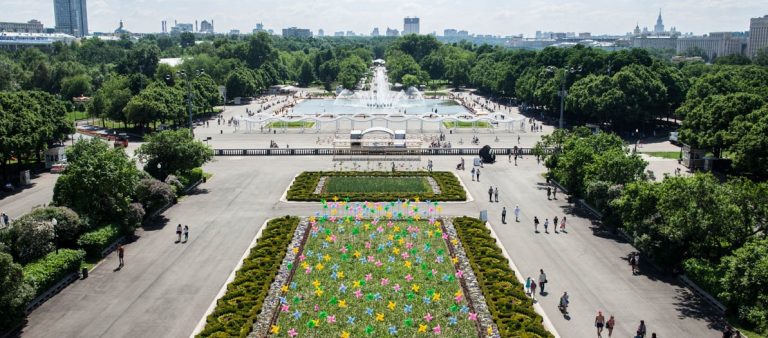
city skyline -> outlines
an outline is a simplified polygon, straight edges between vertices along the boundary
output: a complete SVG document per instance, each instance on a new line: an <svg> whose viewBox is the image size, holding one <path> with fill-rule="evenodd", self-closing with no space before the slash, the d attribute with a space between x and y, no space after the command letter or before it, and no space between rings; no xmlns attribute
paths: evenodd
<svg viewBox="0 0 768 338"><path fill-rule="evenodd" d="M231 29L249 32L259 23L278 32L283 28L292 27L307 28L316 33L320 28L327 32L346 31L368 34L374 27L403 29L403 18L408 16L421 18L421 34L436 32L440 36L445 28L466 30L471 33L507 36L521 34L531 38L538 31L586 32L619 35L632 31L636 24L652 29L660 8L667 27L677 27L678 31L704 34L714 31L748 31L750 18L763 16L765 9L758 0L706 2L689 0L672 2L647 2L594 0L586 2L564 1L555 4L544 1L524 2L520 1L506 2L495 0L467 3L455 3L444 0L431 1L373 0L342 1L331 7L304 0L289 2L268 3L264 1L229 0L226 5L198 0L186 1L171 0L159 3L145 0L134 1L130 3L113 0L93 0L88 2L89 30L93 32L112 32L122 19L128 31L149 33L160 32L162 20L192 23L196 20L215 19L217 32L227 32ZM37 18L47 27L54 27L53 0L5 0L5 13L0 20L24 22ZM267 12L259 8L270 8Z"/></svg>

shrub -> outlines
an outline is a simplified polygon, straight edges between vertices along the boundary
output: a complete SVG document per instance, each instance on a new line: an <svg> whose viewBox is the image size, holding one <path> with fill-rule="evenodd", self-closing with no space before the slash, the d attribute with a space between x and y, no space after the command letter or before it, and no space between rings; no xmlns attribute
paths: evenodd
<svg viewBox="0 0 768 338"><path fill-rule="evenodd" d="M514 273L510 268L507 260L504 256L482 221L468 217L454 218L453 223L459 238L473 268L489 309L502 337L553 337L542 325L542 319L533 309L533 303L525 294L522 286L517 280Z"/></svg>
<svg viewBox="0 0 768 338"><path fill-rule="evenodd" d="M113 225L108 225L81 235L77 242L80 247L86 252L89 257L97 258L101 258L102 251L115 241L122 235L120 227Z"/></svg>
<svg viewBox="0 0 768 338"><path fill-rule="evenodd" d="M165 183L170 185L174 188L174 192L177 194L181 192L183 190L184 186L180 181L178 177L174 175L168 175L165 180Z"/></svg>
<svg viewBox="0 0 768 338"><path fill-rule="evenodd" d="M85 252L81 250L64 249L60 249L58 253L53 252L41 259L23 267L24 280L32 289L36 296L40 294L57 283L72 272L76 272L80 267L85 256Z"/></svg>
<svg viewBox="0 0 768 338"><path fill-rule="evenodd" d="M127 213L123 229L123 233L127 235L131 235L135 232L136 227L140 225L146 214L146 213L143 207L140 203L131 203L128 208Z"/></svg>
<svg viewBox="0 0 768 338"><path fill-rule="evenodd" d="M410 193L406 192L400 193L392 192L388 193L364 192L347 193L342 196L335 196L341 198L347 198L351 201L388 201L412 199L417 197L422 200L441 201L466 201L466 192L452 172L428 172L424 171L408 172L388 172L380 171L378 172L304 172L296 177L287 194L288 201L310 201L331 200L335 194L314 194L315 190L322 176L351 177L424 177L431 176L441 188L441 194L435 194L431 192L421 193Z"/></svg>
<svg viewBox="0 0 768 338"><path fill-rule="evenodd" d="M251 249L248 257L244 260L241 268L237 271L234 281L227 286L227 291L217 302L216 309L207 317L206 326L197 337L245 337L250 333L252 325L262 308L262 304L286 254L287 248L291 241L299 221L297 217L286 216L281 218L270 220L263 231L255 247Z"/></svg>
<svg viewBox="0 0 768 338"><path fill-rule="evenodd" d="M59 244L60 247L73 247L78 236L87 230L88 223L82 221L76 212L69 208L65 207L44 207L34 209L29 213L21 217L20 220L30 219L35 221L44 222L50 222L54 217L57 221L55 232L58 236Z"/></svg>
<svg viewBox="0 0 768 338"><path fill-rule="evenodd" d="M29 217L22 217L12 223L11 227L6 230L2 235L3 241L7 246L11 254L18 263L23 264L39 259L55 249L54 242L54 232L52 224L48 221L39 221Z"/></svg>
<svg viewBox="0 0 768 338"><path fill-rule="evenodd" d="M0 252L0 333L12 327L16 324L23 318L25 306L32 297L31 287L23 283L23 271L21 265L14 262L11 255Z"/></svg>
<svg viewBox="0 0 768 338"><path fill-rule="evenodd" d="M138 200L143 206L145 211L151 213L161 209L166 205L173 202L175 198L175 193L170 185L152 178L140 180L136 190L136 196Z"/></svg>

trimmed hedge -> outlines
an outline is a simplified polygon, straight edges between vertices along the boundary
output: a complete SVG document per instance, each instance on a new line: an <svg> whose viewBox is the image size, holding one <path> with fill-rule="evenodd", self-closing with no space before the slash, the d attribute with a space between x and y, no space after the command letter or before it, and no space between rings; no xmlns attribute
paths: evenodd
<svg viewBox="0 0 768 338"><path fill-rule="evenodd" d="M351 201L369 201L373 202L401 200L418 198L422 200L441 201L466 201L466 192L455 175L450 172L429 172L425 171L393 172L378 171L372 172L348 172L326 171L324 172L303 172L297 176L287 193L287 199L291 201L311 201L332 200L334 196L341 198L347 198ZM328 193L313 194L322 176L349 177L427 177L431 176L441 188L441 194L435 194L431 192L423 193L386 193L368 192L346 193L342 196Z"/></svg>
<svg viewBox="0 0 768 338"><path fill-rule="evenodd" d="M207 317L206 326L197 337L245 337L250 333L253 324L261 310L263 302L284 258L299 221L297 217L285 216L281 218L270 220L263 231L255 246L244 261L242 267L237 272L235 278L227 287L226 293L217 302L216 309Z"/></svg>
<svg viewBox="0 0 768 338"><path fill-rule="evenodd" d="M115 241L122 236L120 227L111 224L86 233L81 236L80 237L77 242L80 247L85 250L85 251L89 257L97 258L101 258L102 251Z"/></svg>
<svg viewBox="0 0 768 338"><path fill-rule="evenodd" d="M86 253L82 250L60 249L58 253L54 252L50 253L36 262L31 263L23 267L24 280L34 291L36 297L57 283L71 273L76 272L80 268Z"/></svg>
<svg viewBox="0 0 768 338"><path fill-rule="evenodd" d="M453 223L463 247L469 259L494 321L498 327L501 337L554 337L542 326L542 318L534 311L532 299L525 295L523 286L518 282L513 271L509 268L509 263L498 246L483 222L478 219L467 217L454 218Z"/></svg>

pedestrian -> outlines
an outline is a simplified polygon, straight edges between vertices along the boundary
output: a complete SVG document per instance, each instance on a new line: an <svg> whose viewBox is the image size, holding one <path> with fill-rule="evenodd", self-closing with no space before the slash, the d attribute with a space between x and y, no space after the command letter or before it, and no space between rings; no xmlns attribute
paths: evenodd
<svg viewBox="0 0 768 338"><path fill-rule="evenodd" d="M494 196L495 202L499 203L498 195L499 197L498 185L494 190Z"/></svg>
<svg viewBox="0 0 768 338"><path fill-rule="evenodd" d="M558 218L556 215L553 220L553 228L555 233L557 234L558 232L557 228L558 224Z"/></svg>
<svg viewBox="0 0 768 338"><path fill-rule="evenodd" d="M549 233L548 232L549 221L548 218L545 218L544 226L545 232L545 233Z"/></svg>
<svg viewBox="0 0 768 338"><path fill-rule="evenodd" d="M555 185L553 188L553 199L557 199L556 196L557 188Z"/></svg>
<svg viewBox="0 0 768 338"><path fill-rule="evenodd" d="M120 268L124 266L124 248L122 244L119 244L117 248L117 252L119 260L119 267L117 268Z"/></svg>
<svg viewBox="0 0 768 338"><path fill-rule="evenodd" d="M535 233L538 233L539 232L538 229L539 220L538 219L535 215L534 218L534 225Z"/></svg>
<svg viewBox="0 0 768 338"><path fill-rule="evenodd" d="M506 209L507 208L503 207L501 214L502 223L505 224L506 224L505 217L506 219Z"/></svg>
<svg viewBox="0 0 768 338"><path fill-rule="evenodd" d="M528 295L530 294L530 290L532 282L532 278L531 277L527 277L525 284L525 291L526 295Z"/></svg>
<svg viewBox="0 0 768 338"><path fill-rule="evenodd" d="M181 241L182 231L182 225L180 224L179 223L176 230L177 238L177 243Z"/></svg>
<svg viewBox="0 0 768 338"><path fill-rule="evenodd" d="M509 163L512 163L512 153L509 153L508 156Z"/></svg>
<svg viewBox="0 0 768 338"><path fill-rule="evenodd" d="M612 336L612 332L615 326L615 320L613 315L611 315L609 319L606 323L606 328L608 331L609 338L613 337Z"/></svg>
<svg viewBox="0 0 768 338"><path fill-rule="evenodd" d="M599 312L595 318L595 326L597 329L597 336L602 338L601 334L603 330L605 323L605 319L601 311L597 311Z"/></svg>
<svg viewBox="0 0 768 338"><path fill-rule="evenodd" d="M561 221L560 228L561 232L565 232L566 220L566 216L563 216L562 220Z"/></svg>
<svg viewBox="0 0 768 338"><path fill-rule="evenodd" d="M546 190L547 192L547 196L548 200L552 199L550 198L551 194L551 187L548 186Z"/></svg>
<svg viewBox="0 0 768 338"><path fill-rule="evenodd" d="M471 170L471 173L472 181L476 180L475 179L475 169L474 166Z"/></svg>
<svg viewBox="0 0 768 338"><path fill-rule="evenodd" d="M189 229L188 225L185 225L183 229L184 238L184 242L185 244L188 240L189 233Z"/></svg>
<svg viewBox="0 0 768 338"><path fill-rule="evenodd" d="M4 213L2 213L2 220L5 226L10 226L11 221L8 215Z"/></svg>
<svg viewBox="0 0 768 338"><path fill-rule="evenodd" d="M518 135L517 139L517 143L520 144L520 136Z"/></svg>
<svg viewBox="0 0 768 338"><path fill-rule="evenodd" d="M0 225L7 226L5 219L6 218L6 214L4 213L3 212L0 216Z"/></svg>
<svg viewBox="0 0 768 338"><path fill-rule="evenodd" d="M479 167L476 171L477 181L480 182L480 170ZM482 166L482 161L481 164Z"/></svg>
<svg viewBox="0 0 768 338"><path fill-rule="evenodd" d="M643 338L645 337L647 330L644 320L641 320L637 330L636 333L637 334L636 337Z"/></svg>
<svg viewBox="0 0 768 338"><path fill-rule="evenodd" d="M539 284L540 294L544 294L545 291L544 291L546 283L548 283L547 277L543 270L544 269L540 269Z"/></svg>
<svg viewBox="0 0 768 338"><path fill-rule="evenodd" d="M635 274L639 274L639 264L640 257L639 253L635 253L634 258L634 263L632 266L633 271L633 275Z"/></svg>
<svg viewBox="0 0 768 338"><path fill-rule="evenodd" d="M536 301L535 300L536 288L536 283L537 282L533 281L530 286L530 293L532 300Z"/></svg>

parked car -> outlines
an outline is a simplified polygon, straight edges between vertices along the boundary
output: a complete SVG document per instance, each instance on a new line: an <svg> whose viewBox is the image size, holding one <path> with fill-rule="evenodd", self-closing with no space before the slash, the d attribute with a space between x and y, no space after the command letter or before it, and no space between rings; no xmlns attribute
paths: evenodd
<svg viewBox="0 0 768 338"><path fill-rule="evenodd" d="M679 133L677 132L670 132L670 134L669 139L670 143L678 145L679 143L679 138L678 140Z"/></svg>
<svg viewBox="0 0 768 338"><path fill-rule="evenodd" d="M52 173L61 173L67 168L68 164L69 163L63 162L59 162L52 165L50 171Z"/></svg>

